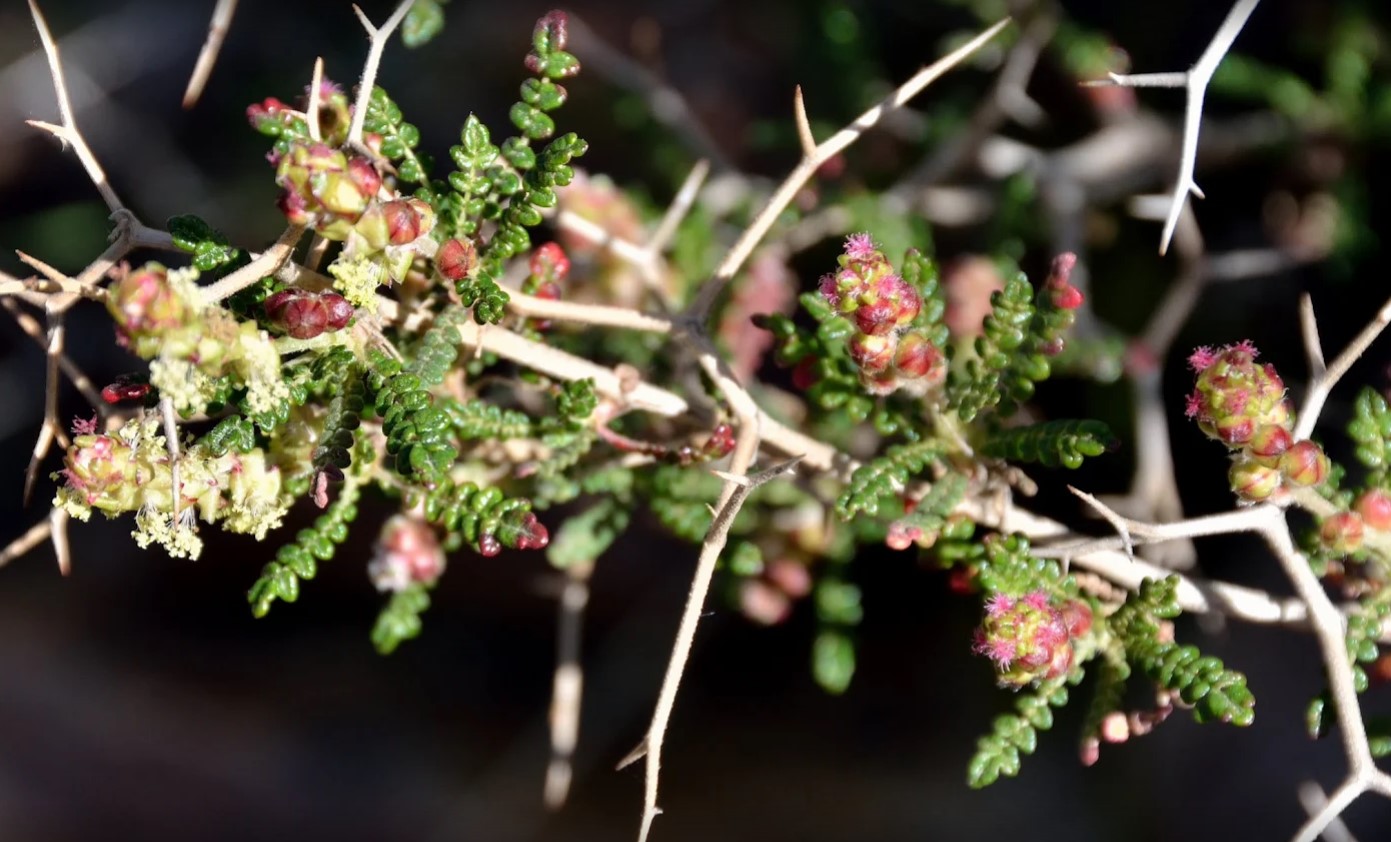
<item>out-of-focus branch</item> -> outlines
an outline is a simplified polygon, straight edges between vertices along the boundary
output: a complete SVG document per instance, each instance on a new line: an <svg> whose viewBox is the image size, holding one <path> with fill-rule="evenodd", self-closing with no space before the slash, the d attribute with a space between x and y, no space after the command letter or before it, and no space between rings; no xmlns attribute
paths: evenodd
<svg viewBox="0 0 1391 842"><path fill-rule="evenodd" d="M207 36L201 48L187 86L181 105L186 109L192 108L200 97L215 64L237 6L237 0L218 0L210 22Z"/></svg>

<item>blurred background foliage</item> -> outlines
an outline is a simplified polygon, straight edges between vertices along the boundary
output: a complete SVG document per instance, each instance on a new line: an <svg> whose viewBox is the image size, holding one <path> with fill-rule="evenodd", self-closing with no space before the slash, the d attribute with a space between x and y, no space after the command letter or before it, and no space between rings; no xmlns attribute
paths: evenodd
<svg viewBox="0 0 1391 842"><path fill-rule="evenodd" d="M365 641L377 598L363 572L371 529L322 572L311 597L253 623L242 594L273 548L227 538L194 565L134 551L117 522L74 530L75 573L60 581L44 549L8 566L0 591L0 824L21 839L286 837L518 840L623 838L637 826L640 772L610 768L642 734L694 555L651 529L631 529L597 568L586 635L587 688L572 803L551 816L539 804L553 653L555 576L539 554L457 558L435 595L427 635L384 660ZM632 204L609 221L632 226L657 218L698 156L712 160L711 186L679 235L672 260L688 279L709 271L745 208L797 160L790 92L800 83L818 138L837 129L935 55L1008 12L1021 26L825 169L788 214L779 236L812 232L787 260L802 290L831 264L842 233L869 229L893 256L909 245L932 248L944 263L977 253L1040 276L1055 252L1078 250L1091 275L1090 370L1115 381L1126 338L1140 332L1180 269L1179 256L1156 257L1159 224L1129 214L1129 197L1165 189L1175 173L1180 92L1079 88L1108 70L1178 70L1195 60L1228 8L1221 2L1023 4L1009 1L583 2L565 7L577 17L571 48L584 64L560 122L591 142L585 169L611 177ZM822 693L807 668L818 612L808 603L770 630L747 622L732 599L712 602L668 739L659 839L976 839L1011 833L1068 840L1275 838L1299 823L1295 786L1310 775L1330 783L1341 767L1337 747L1304 739L1302 706L1322 677L1312 638L1292 632L1206 623L1206 648L1247 673L1261 704L1252 730L1201 730L1179 719L1083 770L1074 756L1080 710L1068 711L1017 780L968 792L963 770L975 739L1010 702L968 647L978 609L948 593L944 577L889 551L862 555L843 573L861 588L855 679L842 697ZM1224 460L1182 421L1183 356L1191 346L1251 338L1297 390L1303 367L1295 307L1300 290L1315 296L1326 349L1338 349L1386 295L1381 249L1390 179L1377 165L1391 135L1391 15L1380 3L1265 0L1212 84L1198 177L1208 196L1194 208L1208 254L1265 254L1270 270L1208 288L1162 364L1179 488L1189 515L1229 506ZM147 221L196 212L244 247L265 245L283 228L262 138L245 125L246 105L303 91L316 54L336 81L354 83L367 44L347 4L243 1L202 101L187 113L178 106L212 3L51 1L43 5L61 44L80 123L120 194ZM17 248L74 272L104 247L106 213L74 159L21 121L56 115L45 65L23 3L0 5L0 268L18 274ZM379 80L441 158L469 113L504 127L532 22L547 6L453 1L437 38L416 50L391 44ZM3 458L3 540L21 533L41 510L20 507L21 475L41 414L42 354L8 321L0 331ZM1098 377L1049 383L1040 405L1106 421L1121 437L1120 449L1065 478L1093 492L1123 492L1134 468L1130 390ZM111 350L109 319L95 307L69 320L71 354L100 383L133 366ZM1228 537L1199 545L1205 573L1278 590L1281 577L1247 541ZM1042 48L1022 102L983 117L1012 44L1033 37ZM1058 472L1041 471L1037 509L1078 523L1082 516ZM1367 800L1349 818L1366 839L1391 830L1389 805ZM1376 348L1351 379L1384 388L1387 354ZM1352 407L1340 393L1325 417L1341 429ZM673 91L688 105L693 123L673 129ZM363 10L381 21L392 4L368 1ZM1371 713L1388 704L1383 687L1366 697Z"/></svg>

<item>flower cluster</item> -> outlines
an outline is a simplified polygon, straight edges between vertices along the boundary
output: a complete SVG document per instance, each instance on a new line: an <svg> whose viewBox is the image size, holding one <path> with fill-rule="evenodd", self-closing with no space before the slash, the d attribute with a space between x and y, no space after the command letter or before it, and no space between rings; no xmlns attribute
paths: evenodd
<svg viewBox="0 0 1391 842"><path fill-rule="evenodd" d="M1036 681L1060 677L1071 669L1074 657L1074 640L1089 632L1093 619L1091 609L1081 601L1069 600L1058 606L1045 591L1035 590L1021 596L996 594L987 601L984 623L977 631L974 650L994 661L999 671L999 681L1002 686L1022 687Z"/></svg>
<svg viewBox="0 0 1391 842"><path fill-rule="evenodd" d="M940 385L946 377L947 366L944 354L923 332L913 327L923 304L919 291L898 275L868 234L855 234L847 239L843 253L838 259L840 269L821 278L819 287L822 297L855 327L847 346L851 358L859 370L861 383L873 394L887 394L910 384L920 389Z"/></svg>
<svg viewBox="0 0 1391 842"><path fill-rule="evenodd" d="M1222 442L1234 452L1229 477L1232 489L1243 500L1256 503L1287 494L1290 486L1305 487L1317 486L1327 480L1330 464L1321 447L1310 440L1293 440L1294 413L1281 378L1270 364L1256 364L1258 352L1249 341L1214 349L1199 347L1188 360L1197 378L1194 392L1187 398L1187 413L1208 436Z"/></svg>
<svg viewBox="0 0 1391 842"><path fill-rule="evenodd" d="M203 547L194 524L195 517L209 523L219 523L228 531L255 535L259 539L279 526L290 502L281 494L281 473L261 450L213 456L198 443L183 448L180 457L179 515L176 520L172 466L157 416L150 414L129 421L115 433L97 434L89 424L75 425L73 441L65 457L65 468L53 477L62 481L53 505L86 522L94 509L113 517L126 512L136 512L135 540L143 548L157 542L174 557L197 557Z"/></svg>
<svg viewBox="0 0 1391 842"><path fill-rule="evenodd" d="M378 198L384 182L374 162L363 156L351 156L327 143L297 138L276 159L276 182L283 190L278 205L289 222L311 228L327 240L345 242L343 253L328 268L340 291L355 306L371 306L376 288L383 282L403 280L414 258L421 253L436 222L435 212L428 202L415 198Z"/></svg>
<svg viewBox="0 0 1391 842"><path fill-rule="evenodd" d="M121 269L106 303L116 321L119 338L141 356L150 360L150 384L171 400L176 410L185 415L203 413L218 391L217 379L230 375L246 386L248 407L255 413L267 412L288 401L288 388L282 378L280 357L270 337L253 322L240 322L226 309L204 304L196 281L197 269L171 270L153 261L138 270Z"/></svg>

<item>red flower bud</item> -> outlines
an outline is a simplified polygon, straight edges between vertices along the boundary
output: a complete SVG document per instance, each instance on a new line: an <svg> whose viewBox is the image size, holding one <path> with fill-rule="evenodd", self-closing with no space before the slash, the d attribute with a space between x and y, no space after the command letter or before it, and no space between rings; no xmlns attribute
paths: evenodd
<svg viewBox="0 0 1391 842"><path fill-rule="evenodd" d="M393 200L382 205L382 209L387 225L389 241L395 245L404 245L414 242L422 234L422 216L407 200Z"/></svg>
<svg viewBox="0 0 1391 842"><path fill-rule="evenodd" d="M267 316L290 336L299 339L309 339L328 331L337 331L347 326L355 311L351 304L336 292L314 293L294 288L279 291L266 299L264 306Z"/></svg>
<svg viewBox="0 0 1391 842"><path fill-rule="evenodd" d="M566 282L571 267L570 260L560 245L555 242L547 242L534 250L529 261L530 274L537 278L559 284Z"/></svg>
<svg viewBox="0 0 1391 842"><path fill-rule="evenodd" d="M477 250L471 241L454 238L445 241L436 252L435 259L436 266L443 276L452 281L458 281L470 274L478 264Z"/></svg>
<svg viewBox="0 0 1391 842"><path fill-rule="evenodd" d="M935 381L946 375L945 360L941 352L924 336L918 333L909 333L901 338L893 364L900 374L913 379L927 378Z"/></svg>
<svg viewBox="0 0 1391 842"><path fill-rule="evenodd" d="M372 162L365 157L357 156L348 160L348 174L353 183L358 187L363 196L370 198L376 196L382 184L382 177Z"/></svg>

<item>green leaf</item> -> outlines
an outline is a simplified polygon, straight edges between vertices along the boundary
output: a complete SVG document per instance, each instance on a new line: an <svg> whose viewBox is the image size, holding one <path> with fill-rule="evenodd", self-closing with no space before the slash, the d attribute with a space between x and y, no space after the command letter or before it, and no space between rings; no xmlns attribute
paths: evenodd
<svg viewBox="0 0 1391 842"><path fill-rule="evenodd" d="M402 23L402 42L409 48L417 48L427 43L439 34L444 25L444 14L442 6L449 0L416 0Z"/></svg>
<svg viewBox="0 0 1391 842"><path fill-rule="evenodd" d="M815 680L826 692L836 695L843 693L848 687L855 671L856 659L854 644L849 635L838 629L823 629L814 640L812 654L812 669Z"/></svg>
<svg viewBox="0 0 1391 842"><path fill-rule="evenodd" d="M630 510L612 497L606 497L564 522L553 537L547 549L547 558L552 565L563 569L576 564L592 563L599 558L626 529L630 520Z"/></svg>

